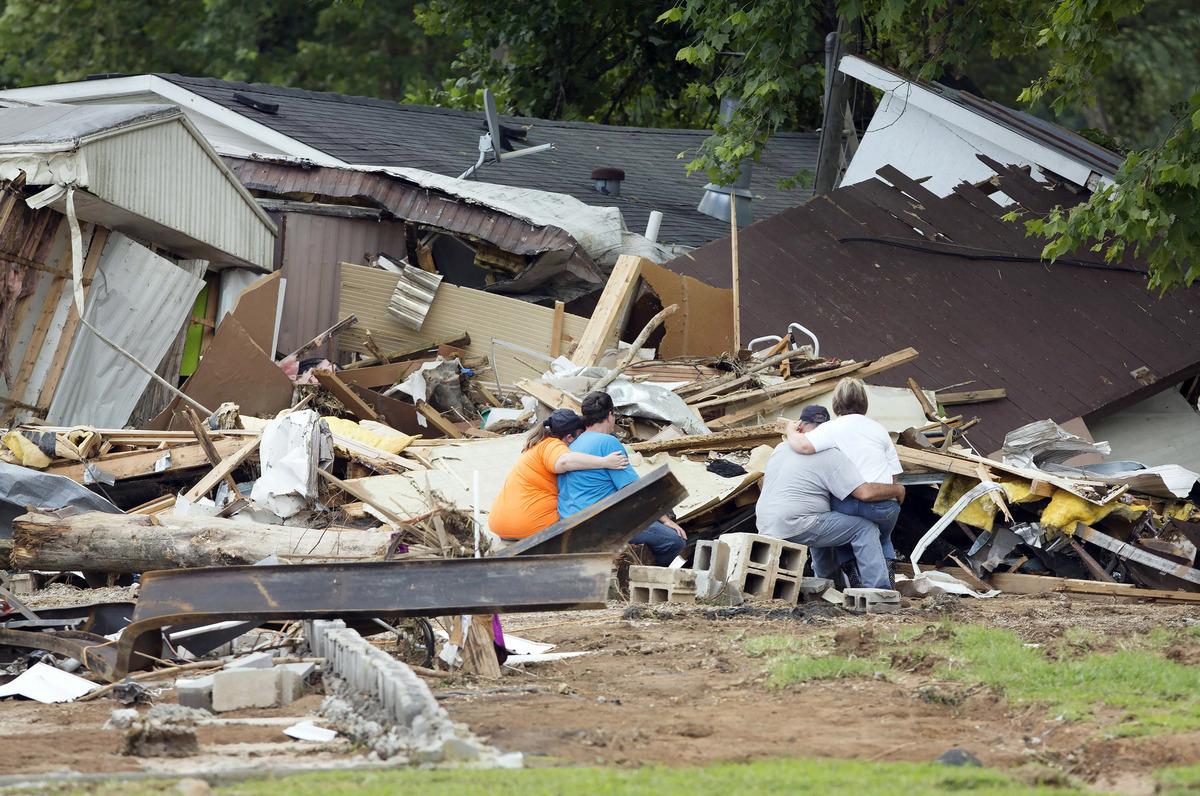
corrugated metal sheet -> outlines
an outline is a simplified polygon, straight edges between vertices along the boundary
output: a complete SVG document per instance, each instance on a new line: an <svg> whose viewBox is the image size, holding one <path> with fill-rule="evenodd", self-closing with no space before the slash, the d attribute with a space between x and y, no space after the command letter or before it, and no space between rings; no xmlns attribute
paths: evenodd
<svg viewBox="0 0 1200 796"><path fill-rule="evenodd" d="M179 119L86 143L81 149L88 167L90 191L105 200L267 270L273 269L274 233L257 213L257 209Z"/></svg>
<svg viewBox="0 0 1200 796"><path fill-rule="evenodd" d="M341 262L362 263L366 253L389 252L397 256L406 250L402 225L296 213L286 214L280 226L280 263L287 286L277 348L284 353L294 351L339 321L338 309Z"/></svg>
<svg viewBox="0 0 1200 796"><path fill-rule="evenodd" d="M922 354L915 362L872 379L879 384L903 385L910 376L928 390L968 382L962 389L1006 388L1007 400L960 407L964 414L984 420L968 436L985 452L998 449L1006 432L1034 420L1097 419L1200 372L1200 292L1191 288L1160 297L1148 290L1144 274L1037 262L1043 241L1025 236L1023 225L1001 221L1004 210L969 184L960 186L955 194L942 199L892 168L877 179L847 187L748 227L739 234L742 340L782 332L790 322L799 322L819 335L822 354L871 359L912 345ZM999 189L1033 213L1043 213L1056 204L1073 207L1081 198L1067 190L1035 182L1023 171L988 162L1001 176ZM730 244L726 239L701 248L665 266L720 287L730 286ZM1144 365L1161 380L1145 387L1129 374ZM1031 262L1005 262L985 258L991 254L1035 259ZM1080 260L1098 260L1095 252L1076 252ZM848 238L872 238L877 242L850 242ZM985 257L969 261L951 253ZM1124 265L1141 267L1129 257Z"/></svg>
<svg viewBox="0 0 1200 796"><path fill-rule="evenodd" d="M555 314L553 310L508 297L443 283L440 287L420 333L406 328L388 314L386 306L398 279L395 273L363 266L343 265L340 312L343 317L353 312L360 322L339 336L338 343L340 349L368 353L363 343L365 330L369 328L375 341L387 352L468 331L472 342L466 349L471 356L491 356L491 339L495 338L549 355ZM495 366L504 385L523 378L537 378L545 368L543 361L509 349L497 347ZM576 340L581 338L588 319L566 313L563 325L564 334Z"/></svg>
<svg viewBox="0 0 1200 796"><path fill-rule="evenodd" d="M203 281L119 233L112 234L101 256L97 274L88 295L84 318L142 362L154 368L161 361L191 311L195 299L203 285ZM83 327L78 328L58 387L46 418L55 424L88 424L103 428L123 427L150 378Z"/></svg>
<svg viewBox="0 0 1200 796"><path fill-rule="evenodd" d="M405 326L419 332L442 280L442 275L427 272L412 266L403 266L401 273L397 274L397 284L387 308L388 314Z"/></svg>
<svg viewBox="0 0 1200 796"><path fill-rule="evenodd" d="M368 200L399 218L445 232L483 240L505 251L530 257L558 251L566 258L565 268L580 280L602 284L605 279L590 257L569 234L555 226L535 227L524 221L482 205L470 203L441 192L421 187L396 176L363 171L318 167L304 168L296 164L226 158L235 174L248 188L280 195L313 194L334 199L356 198Z"/></svg>

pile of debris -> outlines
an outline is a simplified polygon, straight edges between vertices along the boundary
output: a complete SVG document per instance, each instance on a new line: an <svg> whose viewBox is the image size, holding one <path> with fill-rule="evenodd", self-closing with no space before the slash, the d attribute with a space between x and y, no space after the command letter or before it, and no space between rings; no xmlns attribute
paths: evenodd
<svg viewBox="0 0 1200 796"><path fill-rule="evenodd" d="M277 330L259 324L264 308L277 305L275 276L248 286L210 339L200 364L157 417L135 430L52 425L28 417L3 434L3 520L0 551L19 574L4 577L0 646L12 693L44 693L31 648L111 684L106 693L140 694L147 676L184 674L175 686L185 707L216 711L249 695L286 701L319 664L332 700L328 716L357 715L377 756L426 761L487 756L460 728L451 727L414 672L435 677L456 670L497 677L506 647L494 615L506 612L602 607L615 589L634 601L822 600L854 611L896 611L899 602L805 575L806 549L753 534L759 482L782 425L809 403L831 404L830 393L842 377L870 378L918 358L911 348L863 362L819 355L819 342L798 325L733 356L731 293L695 283L638 257L621 257L588 318L430 279L426 271L343 264L342 322L284 358L267 354ZM1102 474L1060 464L1091 445L1045 423L1013 433L1003 462L976 455L964 434L976 423L944 407L1004 398L1003 391L928 392L909 379L907 387L868 387L872 415L894 434L909 490L896 540L908 563L897 587L908 597L945 592L974 596L1048 590L1198 602L1196 506L1186 500L1196 475L1168 469ZM522 449L524 431L597 389L611 394L639 481L593 507L505 549L487 530L486 514ZM136 604L32 612L17 595L56 573L78 573L93 586L139 580ZM675 568L650 567L628 540L668 510L688 533L689 545ZM189 731L175 720L130 719L128 734L136 748L188 748ZM219 658L233 640L264 630L275 638L261 671ZM384 629L415 658L393 673L392 658L361 638ZM83 699L99 693L94 682L70 684Z"/></svg>

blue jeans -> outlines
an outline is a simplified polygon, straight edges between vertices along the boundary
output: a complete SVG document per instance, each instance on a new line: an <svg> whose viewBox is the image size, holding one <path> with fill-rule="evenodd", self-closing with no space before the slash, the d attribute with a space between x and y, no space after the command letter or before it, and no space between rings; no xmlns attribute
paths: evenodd
<svg viewBox="0 0 1200 796"><path fill-rule="evenodd" d="M838 569L837 548L848 544L858 565L863 587L887 589L891 588L880 540L879 526L863 518L831 511L818 515L815 523L806 531L786 540L791 542L806 545L809 549L815 575L821 578L833 579Z"/></svg>
<svg viewBox="0 0 1200 796"><path fill-rule="evenodd" d="M831 498L831 510L840 513L860 517L876 524L879 528L881 546L885 559L895 559L896 555L891 539L892 533L897 522L900 511L900 504L895 499L876 502L868 502L849 496L844 499ZM841 564L854 559L853 550L848 546L843 546L837 551L838 563Z"/></svg>
<svg viewBox="0 0 1200 796"><path fill-rule="evenodd" d="M664 567L670 564L686 544L686 540L679 536L675 531L659 521L655 521L647 528L632 539L631 544L641 544L649 546L654 554L657 565Z"/></svg>

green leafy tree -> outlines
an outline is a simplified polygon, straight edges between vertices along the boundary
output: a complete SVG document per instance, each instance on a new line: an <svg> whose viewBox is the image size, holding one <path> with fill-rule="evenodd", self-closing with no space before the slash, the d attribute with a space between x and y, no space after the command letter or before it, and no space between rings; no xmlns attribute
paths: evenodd
<svg viewBox="0 0 1200 796"><path fill-rule="evenodd" d="M504 112L533 117L648 126L707 126L715 115L713 108L698 108L679 99L688 83L708 80L707 70L676 62L675 55L690 36L683 30L656 22L660 8L640 0L597 0L585 4L570 0L543 0L539 2L491 2L484 0L432 0L418 9L417 18L429 35L458 37L464 44L453 66L459 76L445 80L440 86L413 95L412 100L463 107L475 106L480 88L489 87L497 94Z"/></svg>
<svg viewBox="0 0 1200 796"><path fill-rule="evenodd" d="M89 74L166 72L283 85L392 99L442 80L459 45L457 39L428 37L414 19L415 0L308 0L128 0L118 3L95 0L5 0L0 18L0 85L19 86L81 79Z"/></svg>

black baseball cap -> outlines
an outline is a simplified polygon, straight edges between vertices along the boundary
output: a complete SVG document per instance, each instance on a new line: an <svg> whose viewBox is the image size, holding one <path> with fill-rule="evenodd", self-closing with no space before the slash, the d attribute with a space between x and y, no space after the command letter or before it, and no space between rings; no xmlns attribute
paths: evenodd
<svg viewBox="0 0 1200 796"><path fill-rule="evenodd" d="M553 411L543 424L554 436L562 436L577 430L582 431L585 427L583 420L575 411L568 409L558 409Z"/></svg>
<svg viewBox="0 0 1200 796"><path fill-rule="evenodd" d="M804 407L800 415L800 422L819 424L829 421L830 417L829 412L825 407L818 405L809 405Z"/></svg>

